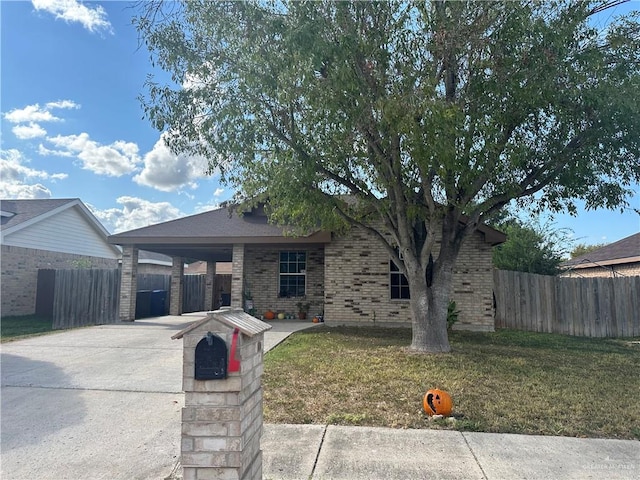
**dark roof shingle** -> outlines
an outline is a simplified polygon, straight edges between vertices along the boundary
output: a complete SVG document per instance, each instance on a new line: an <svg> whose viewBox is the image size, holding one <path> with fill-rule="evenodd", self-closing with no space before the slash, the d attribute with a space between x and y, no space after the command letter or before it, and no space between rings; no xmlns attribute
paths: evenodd
<svg viewBox="0 0 640 480"><path fill-rule="evenodd" d="M640 257L640 232L605 246L593 251L564 262L562 266L568 267L591 263L605 264L612 261L617 261L628 258L631 259Z"/></svg>
<svg viewBox="0 0 640 480"><path fill-rule="evenodd" d="M78 201L76 198L68 198L66 199L27 199L5 200L0 200L0 208L3 212L7 212L15 215L11 216L2 216L0 229L5 229L16 226L46 213L68 203Z"/></svg>

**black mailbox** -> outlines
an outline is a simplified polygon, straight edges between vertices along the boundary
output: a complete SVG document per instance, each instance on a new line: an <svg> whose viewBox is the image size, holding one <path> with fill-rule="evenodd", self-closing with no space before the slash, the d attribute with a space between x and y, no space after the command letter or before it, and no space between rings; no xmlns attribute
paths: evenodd
<svg viewBox="0 0 640 480"><path fill-rule="evenodd" d="M227 350L227 346L224 340L215 334L208 332L206 337L199 341L195 350L195 380L202 380L225 379L227 376L227 365L228 359Z"/></svg>

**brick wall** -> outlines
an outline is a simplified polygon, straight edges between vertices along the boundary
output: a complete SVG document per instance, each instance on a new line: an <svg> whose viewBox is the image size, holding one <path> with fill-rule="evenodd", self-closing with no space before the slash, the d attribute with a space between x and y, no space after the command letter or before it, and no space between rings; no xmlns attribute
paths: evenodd
<svg viewBox="0 0 640 480"><path fill-rule="evenodd" d="M245 285L252 295L257 316L259 316L269 309L275 312L281 311L296 315L298 310L296 303L301 302L312 304L309 313L310 317L322 313L324 293L324 246L293 245L271 246L245 245L244 264ZM279 298L279 255L281 251L307 251L306 276L306 298Z"/></svg>
<svg viewBox="0 0 640 480"><path fill-rule="evenodd" d="M389 255L383 246L374 238L365 232L353 230L347 237L337 237L325 247L325 321L329 324L362 324L409 325L411 321L411 312L408 300L390 299ZM484 242L482 234L478 233L464 243L454 273L452 298L460 311L456 328L462 329L492 331L494 327L493 304L493 284L491 247ZM438 249L437 243L433 254L436 258Z"/></svg>
<svg viewBox="0 0 640 480"><path fill-rule="evenodd" d="M38 269L62 269L85 268L89 266L93 268L118 268L118 260L48 251L13 246L1 245L1 308L0 312L1 316L22 315L30 315L35 313L37 278Z"/></svg>

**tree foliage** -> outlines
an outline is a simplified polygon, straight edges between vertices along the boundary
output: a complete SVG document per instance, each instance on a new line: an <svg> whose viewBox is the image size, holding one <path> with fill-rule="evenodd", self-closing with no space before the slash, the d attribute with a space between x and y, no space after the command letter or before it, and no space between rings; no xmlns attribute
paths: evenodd
<svg viewBox="0 0 640 480"><path fill-rule="evenodd" d="M496 226L507 235L507 241L493 249L493 265L499 269L525 272L546 275L555 275L560 272L559 266L565 259L569 243L567 231L555 228L551 225L545 225L534 222L523 223L514 217Z"/></svg>
<svg viewBox="0 0 640 480"><path fill-rule="evenodd" d="M606 243L592 244L579 243L574 246L570 253L570 256L572 259L590 253L603 247L607 245Z"/></svg>
<svg viewBox="0 0 640 480"><path fill-rule="evenodd" d="M203 155L243 199L268 198L272 220L310 228L362 228L381 241L410 284L414 350L447 352L446 316L453 269L462 243L486 218L513 200L556 211L575 211L574 199L584 199L588 208L623 206L632 183L640 180L640 65L638 16L618 19L603 32L590 25L590 16L615 2L443 2L297 2L275 1L219 2L198 0L175 3L144 2L136 23L155 63L171 73L175 85L156 84L151 77L143 102L147 116L158 129L166 131L169 144L176 151ZM433 284L426 285L425 273L433 252ZM436 237L442 240L435 256ZM344 202L345 193L356 201Z"/></svg>

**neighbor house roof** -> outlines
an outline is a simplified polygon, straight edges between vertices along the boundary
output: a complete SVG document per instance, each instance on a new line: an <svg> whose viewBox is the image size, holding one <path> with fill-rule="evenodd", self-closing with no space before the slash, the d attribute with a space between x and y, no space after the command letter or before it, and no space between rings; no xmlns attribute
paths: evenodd
<svg viewBox="0 0 640 480"><path fill-rule="evenodd" d="M20 231L69 209L76 209L84 219L89 226L105 241L109 233L99 221L95 217L80 199L76 198L69 198L65 199L14 199L0 200L0 231L3 239L8 235L13 234ZM113 250L115 254L120 255L120 250L116 247L112 245L107 245Z"/></svg>
<svg viewBox="0 0 640 480"><path fill-rule="evenodd" d="M604 246L598 249L564 262L561 266L565 268L579 269L580 268L591 268L606 265L613 265L640 262L640 232L613 243Z"/></svg>
<svg viewBox="0 0 640 480"><path fill-rule="evenodd" d="M2 215L0 221L0 228L3 233L9 233L27 226L75 205L81 205L86 209L79 199L14 199L12 200L0 200L0 208ZM108 236L108 232L99 224L99 228Z"/></svg>

